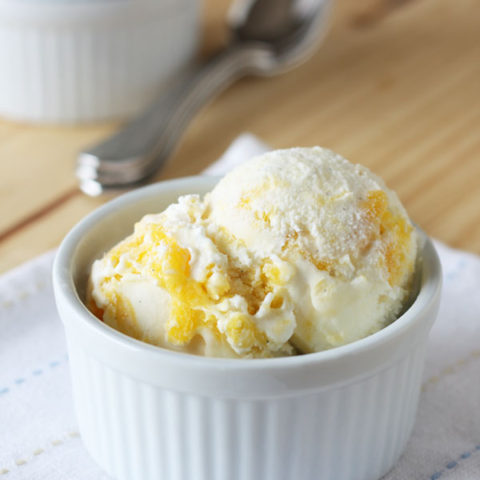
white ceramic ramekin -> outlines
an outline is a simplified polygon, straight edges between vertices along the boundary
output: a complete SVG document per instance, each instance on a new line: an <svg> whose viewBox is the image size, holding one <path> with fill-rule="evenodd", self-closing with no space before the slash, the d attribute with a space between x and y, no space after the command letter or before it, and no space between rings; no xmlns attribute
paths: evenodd
<svg viewBox="0 0 480 480"><path fill-rule="evenodd" d="M57 305L66 330L75 405L82 439L93 458L117 480L377 480L392 467L402 452L412 429L419 395L427 336L437 312L441 283L440 261L427 237L422 252L420 291L412 306L392 324L365 339L327 351L294 357L269 359L231 359L205 358L164 350L138 341L110 328L91 314L83 304L88 269L92 261L132 230L132 226L143 214L160 211L182 194L203 193L212 188L217 179L209 177L194 177L157 184L134 191L103 206L78 224L63 241L56 258L53 275Z"/></svg>
<svg viewBox="0 0 480 480"><path fill-rule="evenodd" d="M14 119L38 122L66 123L94 121L127 116L145 107L166 82L192 59L198 44L200 0L0 0L0 115Z"/></svg>

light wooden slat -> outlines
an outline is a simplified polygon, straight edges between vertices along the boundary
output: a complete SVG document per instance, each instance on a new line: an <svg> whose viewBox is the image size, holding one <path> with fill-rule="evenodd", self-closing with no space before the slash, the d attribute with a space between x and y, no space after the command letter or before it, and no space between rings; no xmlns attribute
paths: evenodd
<svg viewBox="0 0 480 480"><path fill-rule="evenodd" d="M29 126L3 141L0 138L0 198L8 199L8 203L4 203L0 211L0 232L17 222L42 206L50 202L66 191L76 187L77 183L73 174L74 159L81 146L89 143L96 138L100 138L112 131L114 126L67 128L35 127Z"/></svg>
<svg viewBox="0 0 480 480"><path fill-rule="evenodd" d="M0 243L0 264L3 270L12 268L29 258L31 258L56 247L73 225L81 219L85 214L101 205L103 201L96 199L85 199L84 197L78 196L47 215L41 221L35 222L27 228L21 230L15 235Z"/></svg>

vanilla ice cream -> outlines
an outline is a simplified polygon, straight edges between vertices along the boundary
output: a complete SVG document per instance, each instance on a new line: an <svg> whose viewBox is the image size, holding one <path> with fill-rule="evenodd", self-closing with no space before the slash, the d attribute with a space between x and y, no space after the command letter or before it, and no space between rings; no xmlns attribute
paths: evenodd
<svg viewBox="0 0 480 480"><path fill-rule="evenodd" d="M148 215L135 225L134 233L93 264L88 291L88 304L93 313L113 327L138 339L167 348L210 356L235 357L270 357L319 351L348 343L373 333L395 319L404 307L412 284L417 248L415 231L397 196L376 176L362 166L354 165L331 151L316 147L274 151L246 162L224 177L204 199L196 195L184 196L160 214Z"/></svg>

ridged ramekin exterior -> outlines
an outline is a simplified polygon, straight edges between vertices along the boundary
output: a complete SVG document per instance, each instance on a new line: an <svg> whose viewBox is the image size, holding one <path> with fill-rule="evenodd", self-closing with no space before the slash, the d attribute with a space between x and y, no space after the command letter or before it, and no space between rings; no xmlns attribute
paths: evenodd
<svg viewBox="0 0 480 480"><path fill-rule="evenodd" d="M94 212L72 230L62 244L56 257L53 274L56 302L66 330L75 405L82 439L94 459L117 480L376 480L393 467L405 446L413 426L419 396L427 337L438 310L441 286L441 271L439 261L431 242L419 231L424 241L418 275L419 293L410 308L393 323L364 339L323 352L273 359L227 359L198 357L157 348L128 337L100 322L82 303L90 262L131 230L134 220L151 211L160 211L183 193L206 193L217 181L207 177L193 177L152 185L122 196Z"/></svg>
<svg viewBox="0 0 480 480"><path fill-rule="evenodd" d="M138 381L115 370L92 357L69 335L69 351L76 409L82 440L93 458L109 473L118 480L331 480L377 480L392 467L402 452L413 426L423 366L425 341L418 345L401 360L369 378L338 388L328 388L318 392L274 398L240 399L210 397L163 389Z"/></svg>
<svg viewBox="0 0 480 480"><path fill-rule="evenodd" d="M146 106L166 82L192 59L198 44L199 0L180 0L176 2L160 0L131 1L63 2L20 2L16 0L0 0L0 63L2 67L0 78L0 115L19 120L54 123L74 123L126 117Z"/></svg>

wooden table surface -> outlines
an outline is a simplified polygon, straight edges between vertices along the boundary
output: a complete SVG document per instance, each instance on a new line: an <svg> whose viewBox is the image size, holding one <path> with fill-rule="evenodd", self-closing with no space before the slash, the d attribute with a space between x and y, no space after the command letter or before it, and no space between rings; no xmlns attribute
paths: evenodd
<svg viewBox="0 0 480 480"><path fill-rule="evenodd" d="M312 59L294 71L270 79L248 78L236 84L203 110L188 129L179 148L157 179L196 174L218 157L238 134L249 130L274 147L322 145L337 151L354 162L364 164L383 177L398 193L413 219L431 235L453 246L480 253L480 2L475 0L372 0L338 0L329 35ZM87 198L77 189L73 168L76 151L115 130L118 124L71 127L33 126L0 120L0 272L8 269L58 245L65 234L80 218L104 202L105 198ZM221 20L226 7L221 0L209 0L205 8L205 48L211 51L225 35Z"/></svg>

